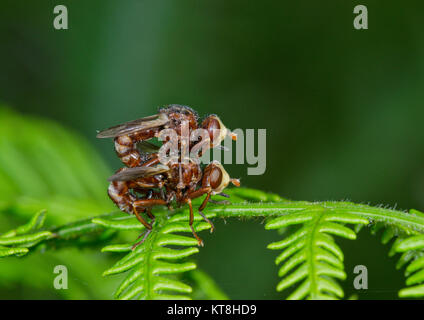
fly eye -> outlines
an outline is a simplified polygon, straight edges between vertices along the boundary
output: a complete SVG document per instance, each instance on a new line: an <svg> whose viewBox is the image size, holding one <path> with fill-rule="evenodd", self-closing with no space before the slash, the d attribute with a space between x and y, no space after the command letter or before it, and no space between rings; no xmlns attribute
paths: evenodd
<svg viewBox="0 0 424 320"><path fill-rule="evenodd" d="M208 130L219 130L221 129L221 125L219 120L215 117L211 117L213 118L209 121L208 128Z"/></svg>
<svg viewBox="0 0 424 320"><path fill-rule="evenodd" d="M216 189L221 186L222 180L222 173L220 169L218 168L213 168L210 175L210 184L212 188L212 189Z"/></svg>
<svg viewBox="0 0 424 320"><path fill-rule="evenodd" d="M202 127L207 130L207 131L212 142L214 138L214 134L216 135L215 131L221 129L220 121L218 120L216 116L209 116L203 121L202 126Z"/></svg>
<svg viewBox="0 0 424 320"><path fill-rule="evenodd" d="M215 146L221 143L221 142L225 137L227 133L227 130L218 117L214 115L211 115L204 120L202 124L202 128L206 130L207 130L211 142L211 146Z"/></svg>

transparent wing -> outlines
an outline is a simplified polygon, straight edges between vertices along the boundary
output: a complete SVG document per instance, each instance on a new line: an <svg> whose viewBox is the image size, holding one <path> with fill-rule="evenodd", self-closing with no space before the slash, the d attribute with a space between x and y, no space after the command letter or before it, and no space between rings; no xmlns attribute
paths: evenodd
<svg viewBox="0 0 424 320"><path fill-rule="evenodd" d="M164 113L159 113L159 114L127 122L101 131L97 134L96 138L112 138L123 135L133 133L137 131L149 129L157 127L164 125L169 122L168 116Z"/></svg>
<svg viewBox="0 0 424 320"><path fill-rule="evenodd" d="M146 153L155 153L159 152L160 148L161 147L147 141L141 141L137 143L137 147L142 151Z"/></svg>
<svg viewBox="0 0 424 320"><path fill-rule="evenodd" d="M170 169L168 166L160 164L157 165L153 167L141 167L125 168L121 171L115 174L108 178L108 181L128 181L140 178L154 176L154 175L169 171Z"/></svg>

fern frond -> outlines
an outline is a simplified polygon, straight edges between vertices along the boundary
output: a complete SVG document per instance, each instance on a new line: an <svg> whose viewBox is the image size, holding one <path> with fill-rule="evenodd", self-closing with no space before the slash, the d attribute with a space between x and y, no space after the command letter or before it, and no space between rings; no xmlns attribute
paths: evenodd
<svg viewBox="0 0 424 320"><path fill-rule="evenodd" d="M266 224L265 229L279 229L291 226L301 226L283 240L268 245L269 249L284 251L276 258L276 264L284 263L279 270L279 276L283 278L277 286L277 290L281 291L301 282L299 286L289 295L288 299L335 299L344 297L344 292L335 279L345 280L346 276L343 263L344 256L342 251L333 239L333 235L352 240L356 238L356 233L344 224L368 224L370 220L347 213L342 213L317 205L298 211L286 214L273 219Z"/></svg>
<svg viewBox="0 0 424 320"><path fill-rule="evenodd" d="M19 221L28 221L37 212L44 208L48 212L45 224L53 235L30 247L30 238L25 238L26 243L2 245L2 255L9 255L0 262L0 282L2 288L22 288L18 290L11 290L9 297L15 297L12 292L27 292L26 298L37 298L37 289L49 292L57 298L82 299L98 299L107 298L105 283L92 275L98 275L111 263L94 252L72 249L86 244L95 245L106 236L98 225L82 223L73 224L74 221L113 211L114 207L107 195L107 177L111 172L100 155L96 152L96 148L90 144L77 133L47 119L21 114L10 108L6 108L0 105L0 213L2 231L9 230ZM74 274L79 272L78 280L71 284L72 290L51 290L52 282L52 264L72 265ZM24 258L15 259L16 254L27 252L26 248L31 250ZM45 231L39 229L21 235L34 236L34 233ZM32 254L40 251L38 248L43 248L43 254ZM103 288L102 290L93 290L94 287ZM65 246L67 250L56 250ZM55 249L50 251L44 249Z"/></svg>
<svg viewBox="0 0 424 320"><path fill-rule="evenodd" d="M0 258L13 255L18 256L22 256L29 252L29 248L34 246L40 242L52 236L52 233L49 231L38 231L43 225L46 216L45 211L40 211L34 215L28 223L8 232L4 233L0 235Z"/></svg>
<svg viewBox="0 0 424 320"><path fill-rule="evenodd" d="M189 295L192 291L192 287L177 278L178 274L196 269L195 262L184 259L198 252L197 241L191 234L191 230L188 224L188 216L183 212L169 217L164 213L157 214L153 230L144 243L131 251L132 244L115 244L103 248L102 252L121 252L127 254L102 274L106 276L127 272L127 276L115 292L115 297L121 299L189 299ZM137 230L141 232L145 229L134 217L123 214L121 216L110 219L93 219L94 223L116 230ZM197 232L211 228L209 224L203 221L202 217L196 213L194 227ZM190 236L184 236L175 233L190 233Z"/></svg>
<svg viewBox="0 0 424 320"><path fill-rule="evenodd" d="M385 241L389 241L391 237L401 234L416 235L424 232L424 220L423 216L402 211L348 202L338 202L332 201L322 202L290 201L276 195L253 189L239 188L234 188L225 191L230 195L231 204L213 205L208 205L204 212L208 217L229 218L248 218L263 217L271 220L265 225L267 229L285 230L284 235L289 234L283 240L269 245L269 249L285 249L277 258L277 264L284 262L279 274L283 278L276 288L281 291L301 282L300 286L288 297L292 299L308 298L313 299L328 299L341 298L344 294L336 279L342 280L346 277L343 264L343 253L332 237L337 236L349 239L354 239L362 226L371 224L375 232L388 225L392 226L393 230L386 230L384 234ZM139 248L134 251L141 250L137 261L137 255L129 250L132 244L116 245L106 247L104 251L123 252L130 253L105 273L117 273L131 271L126 281L122 284L124 293L118 289L118 296L126 298L138 293L135 287L145 285L135 281L143 276L133 270L142 270L140 263L145 261L145 255L152 250L147 241L143 246L150 247L146 250ZM119 230L142 230L142 226L133 216L123 215L112 219L93 219L92 221L104 227ZM156 227L156 232L163 233L164 224L181 219L185 221L183 225L185 232L190 232L187 222L188 212L187 208L182 208L171 214L165 209L159 210L160 222L161 227ZM146 295L143 288L136 297L149 299L162 297L155 294ZM196 243L192 237L187 245L195 247ZM301 226L294 232L290 233L291 229L297 226ZM351 223L354 230L344 226ZM196 215L196 221L200 221L201 217Z"/></svg>
<svg viewBox="0 0 424 320"><path fill-rule="evenodd" d="M413 236L395 243L394 250L399 253L403 253L401 259L402 260L409 264L405 270L406 282L407 287L399 291L399 296L407 298L415 297L424 297L424 235L416 235L418 236Z"/></svg>
<svg viewBox="0 0 424 320"><path fill-rule="evenodd" d="M393 224L376 223L373 227L371 231L375 234L383 228L381 239L382 244L386 244L393 240L391 248L389 252L389 256L393 256L396 254L400 253L401 255L395 267L399 269L406 267L404 273L406 278L406 285L409 287L399 290L398 296L404 298L417 298L424 297L424 235L420 232L409 226ZM412 208L409 213L411 216L424 217L424 214Z"/></svg>
<svg viewBox="0 0 424 320"><path fill-rule="evenodd" d="M42 209L46 209L49 213L48 219L50 223L61 224L112 210L113 206L110 202L105 191L109 170L102 159L86 141L76 134L48 120L29 116L23 116L0 105L0 170L0 212L9 212L26 219Z"/></svg>

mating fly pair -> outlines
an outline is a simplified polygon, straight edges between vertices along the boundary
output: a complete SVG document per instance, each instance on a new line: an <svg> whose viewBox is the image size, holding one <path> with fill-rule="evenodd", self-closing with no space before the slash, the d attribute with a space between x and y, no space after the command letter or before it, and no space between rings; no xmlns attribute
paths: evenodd
<svg viewBox="0 0 424 320"><path fill-rule="evenodd" d="M207 195L198 210L199 214L211 225L211 233L214 229L213 223L202 213L208 202L213 202L211 195L229 196L221 192L231 183L239 187L239 180L230 178L228 174L218 161L213 161L202 170L200 162L189 158L182 159L182 155L180 151L177 157L163 163L159 147L146 141L154 137L159 137L162 130L173 129L179 138L178 143L179 151L183 142L182 135L184 126L188 127L189 133L201 128L207 134L194 141L188 141L188 151L193 150L197 144L203 145L202 152L206 149L218 146L228 134L234 141L237 137L227 129L216 115L211 115L205 118L199 126L197 112L187 106L171 105L160 109L157 115L146 117L109 128L98 133L97 138L114 138L116 154L127 167L119 169L114 175L109 178L110 184L108 190L109 196L122 211L135 215L146 228L143 238L132 247L142 244L152 230L155 218L151 211L152 207L158 205L166 205L169 209L173 200L180 206L188 203L190 211L189 225L199 245L203 247L203 242L196 233L193 227L194 216L193 212L192 199ZM143 218L142 213L146 214L150 219L150 223ZM164 143L168 142L166 138Z"/></svg>

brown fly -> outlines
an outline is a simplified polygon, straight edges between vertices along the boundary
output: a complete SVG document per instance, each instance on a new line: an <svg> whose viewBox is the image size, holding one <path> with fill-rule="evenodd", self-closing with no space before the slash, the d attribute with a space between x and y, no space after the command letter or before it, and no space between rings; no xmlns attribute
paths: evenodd
<svg viewBox="0 0 424 320"><path fill-rule="evenodd" d="M117 205L121 210L130 214L134 214L137 218L147 229L142 240L134 245L134 247L143 242L151 232L153 223L155 218L151 211L151 207L159 205L164 205L169 206L171 201L175 199L176 203L179 205L189 204L190 213L189 224L193 234L198 242L199 246L203 246L203 242L196 233L193 227L193 223L194 215L193 211L192 200L206 194L206 196L198 210L199 214L211 225L211 233L214 229L214 225L202 212L205 208L212 195L220 195L227 196L221 192L227 187L230 182L236 186L240 186L239 180L230 178L228 174L221 164L217 160L211 163L202 171L199 164L193 161L187 163L175 163L168 165L158 164L154 166L142 166L131 168L122 168L115 174L109 178L110 184L108 191L109 196ZM138 198L130 192L131 190L146 196L142 199ZM145 212L151 220L150 224L140 215ZM159 192L152 189L159 189Z"/></svg>
<svg viewBox="0 0 424 320"><path fill-rule="evenodd" d="M96 138L114 138L116 154L127 167L135 167L140 165L144 159L137 146L138 142L148 140L154 137L158 137L161 130L166 129L174 129L178 135L181 135L183 123L187 123L190 132L198 128L206 129L210 137L210 147L218 146L227 134L235 140L237 136L228 130L216 115L208 115L199 126L198 121L198 115L194 110L187 106L173 104L160 109L158 114L124 123L99 132ZM217 136L215 132L221 132Z"/></svg>
<svg viewBox="0 0 424 320"><path fill-rule="evenodd" d="M202 170L198 161L188 158L180 151L184 126L188 128L189 134L198 128L206 130L206 138L200 138L200 143L210 148L218 146L227 135L236 141L236 135L229 131L216 115L208 115L199 126L197 113L192 109L186 106L176 105L169 105L160 109L158 114L121 124L102 131L98 133L97 138L114 138L116 154L127 167L119 169L114 175L109 178L110 184L108 190L109 197L122 211L135 215L140 222L147 228L141 241L135 244L133 248L144 241L152 230L155 218L151 211L152 207L159 205L166 205L169 209L173 200L180 206L188 203L190 211L189 225L199 245L203 245L203 241L198 237L193 227L193 212L192 199L207 195L198 209L199 214L211 225L211 233L214 229L213 223L202 213L208 202L215 202L211 199L211 195L218 195L227 196L221 192L231 183L239 187L239 179L231 179L223 167L218 161L214 161ZM161 163L159 155L159 147L146 140L159 136L163 129L173 129L178 137L178 153L175 160ZM188 143L190 152L199 141L195 140ZM150 219L149 223L141 216L144 212Z"/></svg>

